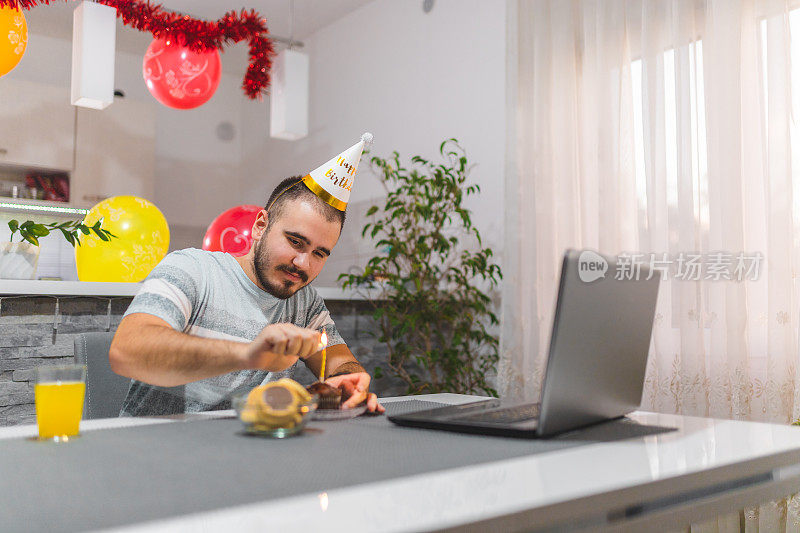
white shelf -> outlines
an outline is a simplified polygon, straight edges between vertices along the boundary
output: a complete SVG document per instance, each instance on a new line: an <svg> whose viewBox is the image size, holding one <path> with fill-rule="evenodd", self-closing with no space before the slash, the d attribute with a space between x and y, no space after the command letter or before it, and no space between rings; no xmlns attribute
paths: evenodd
<svg viewBox="0 0 800 533"><path fill-rule="evenodd" d="M0 280L0 295L40 295L63 296L135 296L142 284L140 283L103 282L56 281L36 280ZM316 289L325 300L363 300L363 297L353 292L334 287L317 287Z"/></svg>
<svg viewBox="0 0 800 533"><path fill-rule="evenodd" d="M336 287L315 287L317 291L324 300L366 300L362 295L355 294L352 290L346 290Z"/></svg>
<svg viewBox="0 0 800 533"><path fill-rule="evenodd" d="M0 280L0 295L40 295L63 296L135 296L142 284L140 283L106 282L51 281L39 280Z"/></svg>
<svg viewBox="0 0 800 533"><path fill-rule="evenodd" d="M71 203L32 199L4 197L0 196L0 212L15 213L27 213L56 214L62 216L73 217L77 219L84 217L89 210Z"/></svg>

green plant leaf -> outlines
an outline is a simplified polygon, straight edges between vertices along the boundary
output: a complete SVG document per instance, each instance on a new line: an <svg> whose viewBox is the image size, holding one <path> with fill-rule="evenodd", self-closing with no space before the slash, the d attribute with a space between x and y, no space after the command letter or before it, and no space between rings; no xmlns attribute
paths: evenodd
<svg viewBox="0 0 800 533"><path fill-rule="evenodd" d="M54 230L59 230L65 240L73 246L81 246L79 235L88 235L94 232L102 241L108 241L112 238L117 238L117 236L101 227L103 219L100 219L90 227L79 221L74 221L54 222L41 224L31 220L28 220L20 224L16 219L9 222L9 227L12 231L11 238L13 240L14 234L18 231L23 239L38 246L39 244L39 238L47 236Z"/></svg>
<svg viewBox="0 0 800 533"><path fill-rule="evenodd" d="M103 241L107 242L111 240L110 239L102 230L96 229L93 226L91 229L97 236L99 238Z"/></svg>
<svg viewBox="0 0 800 533"><path fill-rule="evenodd" d="M339 282L346 287L373 287L373 279L382 279L380 295L369 294L375 328L374 336L388 348L388 365L379 370L393 373L405 383L410 393L446 391L496 394L485 376L496 372L498 358L497 319L491 294L502 275L499 266L491 262L491 250L482 248L479 231L473 225L470 212L461 205L465 197L479 192L479 186L466 182L472 168L463 149L454 137L439 144L441 161L433 162L418 155L412 156L409 168L405 168L397 151L388 159L373 157L371 162L387 189L383 210L373 205L367 212L373 219L362 227L362 236L376 239L375 252L367 261L363 271L339 276ZM478 252L472 252L469 247L474 244L473 235L479 243Z"/></svg>
<svg viewBox="0 0 800 533"><path fill-rule="evenodd" d="M43 237L48 236L50 232L48 228L41 224L32 224L29 231L37 237Z"/></svg>
<svg viewBox="0 0 800 533"><path fill-rule="evenodd" d="M75 240L71 232L70 232L63 228L59 228L66 241L74 247L75 245Z"/></svg>

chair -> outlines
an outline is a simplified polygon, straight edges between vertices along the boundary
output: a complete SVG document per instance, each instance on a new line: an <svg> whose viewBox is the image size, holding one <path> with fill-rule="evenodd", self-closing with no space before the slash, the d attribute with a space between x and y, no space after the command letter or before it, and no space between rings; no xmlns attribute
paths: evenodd
<svg viewBox="0 0 800 533"><path fill-rule="evenodd" d="M111 369L109 359L109 351L114 332L94 332L78 334L74 341L75 362L86 366L86 394L83 419L118 417L129 388L131 380L114 373Z"/></svg>

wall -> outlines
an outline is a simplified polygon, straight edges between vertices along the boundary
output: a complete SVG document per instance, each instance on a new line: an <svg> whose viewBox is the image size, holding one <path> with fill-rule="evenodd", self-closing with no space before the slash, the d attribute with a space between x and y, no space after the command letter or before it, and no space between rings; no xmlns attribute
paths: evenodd
<svg viewBox="0 0 800 533"><path fill-rule="evenodd" d="M167 108L154 100L145 87L142 77L142 55L118 51L115 63L115 87L122 90L128 98L149 104L156 110L156 156L154 197L148 199L154 202L164 214L171 228L171 249L200 246L206 227L216 215L237 203L240 196L238 175L241 152L239 128L240 109L245 98L239 86L242 80L239 75L224 74L217 93L207 104L195 110L180 111ZM35 28L31 28L26 52L20 64L6 77L63 87L68 100L71 75L71 42L35 33ZM233 123L236 136L232 141L223 141L216 136L216 127L225 120Z"/></svg>
<svg viewBox="0 0 800 533"><path fill-rule="evenodd" d="M471 177L483 187L480 197L469 202L476 224L502 263L502 182L505 145L505 0L437 0L431 13L424 14L418 1L374 0L303 40L311 60L310 133L306 139L293 142L269 139L269 98L259 102L248 101L240 90L241 73L222 56L227 69L237 74L225 74L215 97L197 110L177 111L158 104L148 93L141 78L142 55L117 51L115 83L130 98L151 104L156 110L156 157L154 202L166 216L172 230L171 249L200 245L206 226L219 213L232 206L245 203L263 204L272 188L285 176L306 173L356 142L365 130L375 134L374 155L388 156L395 149L406 159L416 154L435 158L441 140L457 136L475 167ZM345 231L317 285L335 287L337 275L372 252L370 244L359 237L366 209L384 193L381 184L364 163L352 194ZM70 87L71 42L38 34L32 28L26 55L9 77ZM234 140L225 141L216 136L217 127L226 122L233 126Z"/></svg>
<svg viewBox="0 0 800 533"><path fill-rule="evenodd" d="M30 423L35 423L34 393L35 368L45 365L68 364L74 362L74 340L77 334L90 331L115 331L132 298L95 298L85 297L65 298L37 297L1 297L0 302L0 327L3 333L0 337L0 426ZM58 302L58 314L56 314L56 302ZM112 306L109 315L109 300Z"/></svg>
<svg viewBox="0 0 800 533"><path fill-rule="evenodd" d="M240 202L262 203L274 186L286 176L307 173L358 141L364 130L375 135L373 154L386 156L396 149L406 160L415 155L436 157L440 142L449 137L458 137L472 163L477 163L471 176L483 189L478 201L467 204L474 212L474 221L488 243L502 259L503 227L503 180L505 141L505 0L437 0L431 13L425 14L417 1L375 0L303 40L310 58L310 112L309 137L292 142L264 138L263 132L268 130L269 103L246 103L243 107L243 165ZM364 255L372 252L370 244L359 237L367 207L384 193L381 184L363 162L353 189L344 233L316 284L332 287L340 271L364 261Z"/></svg>
<svg viewBox="0 0 800 533"><path fill-rule="evenodd" d="M375 134L374 154L385 156L396 150L407 159L416 154L434 158L441 140L457 136L475 167L471 177L483 187L480 197L467 203L474 212L474 221L502 262L502 182L505 145L505 0L437 0L431 13L424 14L418 1L374 0L303 40L311 59L310 134L306 139L293 142L269 139L269 98L259 102L248 101L240 90L241 74L222 57L227 69L237 74L225 74L215 97L198 110L176 111L160 105L148 94L141 77L142 55L117 51L115 83L130 98L151 104L156 110L156 158L154 202L166 216L172 230L171 249L200 245L205 228L216 215L232 206L245 203L263 204L271 189L285 176L306 173L356 142L365 130ZM337 275L372 252L370 244L359 237L366 209L383 194L381 184L364 163L352 193L345 233L316 284L334 287ZM35 33L32 27L26 56L8 77L63 86L68 95L71 63L71 42ZM235 138L227 142L216 136L217 127L226 122L234 128Z"/></svg>
<svg viewBox="0 0 800 533"><path fill-rule="evenodd" d="M115 331L132 298L78 297L0 297L0 410L0 426L35 423L34 389L35 369L41 366L73 363L74 359L73 343L79 333L94 331ZM376 325L365 302L331 301L328 306L340 332L348 341L349 346L365 367L372 373L376 366L385 366L387 348L375 341ZM402 395L406 390L398 378L388 375L372 381L371 390L382 396ZM306 385L316 380L312 373L301 366L301 370L294 377ZM59 310L56 316L56 301Z"/></svg>

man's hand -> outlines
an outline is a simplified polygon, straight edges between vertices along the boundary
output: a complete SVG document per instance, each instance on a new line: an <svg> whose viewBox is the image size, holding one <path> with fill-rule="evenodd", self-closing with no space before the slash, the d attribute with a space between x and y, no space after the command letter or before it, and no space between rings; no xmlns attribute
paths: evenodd
<svg viewBox="0 0 800 533"><path fill-rule="evenodd" d="M266 326L252 342L248 344L245 350L245 367L249 369L258 369L267 370L272 372L284 370L292 365L299 359L304 359L320 350L320 332L312 329L302 328L290 323L279 323Z"/></svg>
<svg viewBox="0 0 800 533"><path fill-rule="evenodd" d="M349 398L343 403L342 408L346 409L354 407L360 404L366 400L368 412L384 413L385 408L377 402L377 396L373 393L369 393L370 376L365 372L358 373L348 374L328 378L325 382L334 387L341 387L343 390L343 396Z"/></svg>

